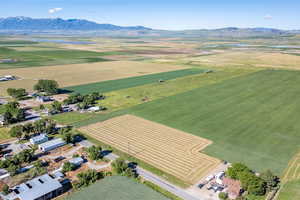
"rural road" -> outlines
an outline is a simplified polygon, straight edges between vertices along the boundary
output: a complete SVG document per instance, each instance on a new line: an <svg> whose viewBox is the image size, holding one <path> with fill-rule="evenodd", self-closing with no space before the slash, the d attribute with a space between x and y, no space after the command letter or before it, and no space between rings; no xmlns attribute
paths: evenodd
<svg viewBox="0 0 300 200"><path fill-rule="evenodd" d="M143 177L145 179L155 184L168 191L181 198L185 200L206 200L206 199L198 197L195 197L189 194L183 189L182 189L155 175L150 172L143 169L139 167L137 167L137 171L139 175Z"/></svg>
<svg viewBox="0 0 300 200"><path fill-rule="evenodd" d="M174 185L154 174L142 168L137 166L137 170L138 174L148 181L149 181L168 191L181 198L185 200L207 200L209 199L205 198L197 196L198 197L189 194L183 189ZM112 161L118 158L119 156L115 154L111 153L107 155L104 157ZM84 145L85 146L91 146L94 145L90 142L85 140Z"/></svg>

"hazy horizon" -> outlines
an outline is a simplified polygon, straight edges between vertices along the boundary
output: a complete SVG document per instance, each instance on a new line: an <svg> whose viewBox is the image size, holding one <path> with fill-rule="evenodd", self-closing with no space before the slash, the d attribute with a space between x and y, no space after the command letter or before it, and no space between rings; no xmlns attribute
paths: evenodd
<svg viewBox="0 0 300 200"><path fill-rule="evenodd" d="M250 28L259 27L264 27L289 30L300 29L299 23L297 21L300 16L299 10L300 6L300 2L289 0L280 2L268 0L254 0L250 2L243 2L236 0L229 0L225 2L220 0L209 1L205 0L200 2L195 0L180 1L178 0L166 0L162 2L155 0L148 2L143 2L135 0L84 0L86 1L74 0L67 1L59 0L43 0L42 4L37 0L2 0L0 10L0 17L24 16L35 18L43 18L84 19L101 23L108 23L123 26L137 26L137 25L149 27L154 29L171 30L206 29L212 29L228 27Z"/></svg>

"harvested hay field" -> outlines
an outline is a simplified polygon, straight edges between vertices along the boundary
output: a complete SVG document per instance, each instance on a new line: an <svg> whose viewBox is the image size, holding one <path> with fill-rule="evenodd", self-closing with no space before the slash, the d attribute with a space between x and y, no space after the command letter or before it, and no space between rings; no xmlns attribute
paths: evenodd
<svg viewBox="0 0 300 200"><path fill-rule="evenodd" d="M277 200L299 200L300 192L300 150L290 161L287 167L281 180L282 184L282 186L278 196Z"/></svg>
<svg viewBox="0 0 300 200"><path fill-rule="evenodd" d="M284 183L295 180L300 180L300 152L298 152L291 160L288 165L287 169L285 170L282 180L283 184Z"/></svg>
<svg viewBox="0 0 300 200"><path fill-rule="evenodd" d="M216 167L219 165L220 161L217 159L199 152L212 143L211 141L156 123L131 115L124 115L109 120L80 128L79 130L84 133L133 156L147 163L190 184L194 184Z"/></svg>
<svg viewBox="0 0 300 200"><path fill-rule="evenodd" d="M58 81L60 87L65 87L104 81L125 78L144 75L157 73L178 70L182 69L186 69L186 67L179 66L177 65L159 64L146 63L130 61L112 61L110 62L89 63L83 64L75 64L54 66L44 67L39 67L38 70L34 70L31 68L23 68L4 70L0 70L0 76L9 74L15 76L20 77L20 80L8 81L0 83L0 95L6 95L6 88L24 88L31 92L33 86L37 81L39 79L50 79Z"/></svg>
<svg viewBox="0 0 300 200"><path fill-rule="evenodd" d="M265 68L276 68L291 69L300 70L300 66L299 68L300 56L283 53L277 52L262 52L249 50L245 51L241 51L231 50L233 51L220 52L216 54L212 55L193 57L188 57L183 59L184 61L195 62L208 65L214 65L222 67L223 66L249 66Z"/></svg>

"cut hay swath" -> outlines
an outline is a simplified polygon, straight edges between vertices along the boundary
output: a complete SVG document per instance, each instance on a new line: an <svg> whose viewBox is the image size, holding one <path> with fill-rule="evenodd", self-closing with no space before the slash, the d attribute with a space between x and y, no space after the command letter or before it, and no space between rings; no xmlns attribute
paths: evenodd
<svg viewBox="0 0 300 200"><path fill-rule="evenodd" d="M295 180L300 180L300 152L298 152L291 160L288 165L287 169L285 170L282 180L283 184L284 183Z"/></svg>
<svg viewBox="0 0 300 200"><path fill-rule="evenodd" d="M80 128L80 131L97 139L147 163L188 183L194 184L218 166L221 161L217 159L199 152L212 143L211 141L153 122L131 115L124 115L106 121L97 123Z"/></svg>

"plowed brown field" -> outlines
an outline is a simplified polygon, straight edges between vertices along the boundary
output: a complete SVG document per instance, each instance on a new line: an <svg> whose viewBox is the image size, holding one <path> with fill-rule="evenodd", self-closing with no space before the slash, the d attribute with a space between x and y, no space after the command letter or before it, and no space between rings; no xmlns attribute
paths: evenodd
<svg viewBox="0 0 300 200"><path fill-rule="evenodd" d="M97 123L80 128L80 131L133 156L145 162L188 183L193 184L200 180L204 176L208 174L212 170L221 162L219 160L199 152L202 150L208 145L212 143L211 141L169 127L131 115L124 115L106 121Z"/></svg>

